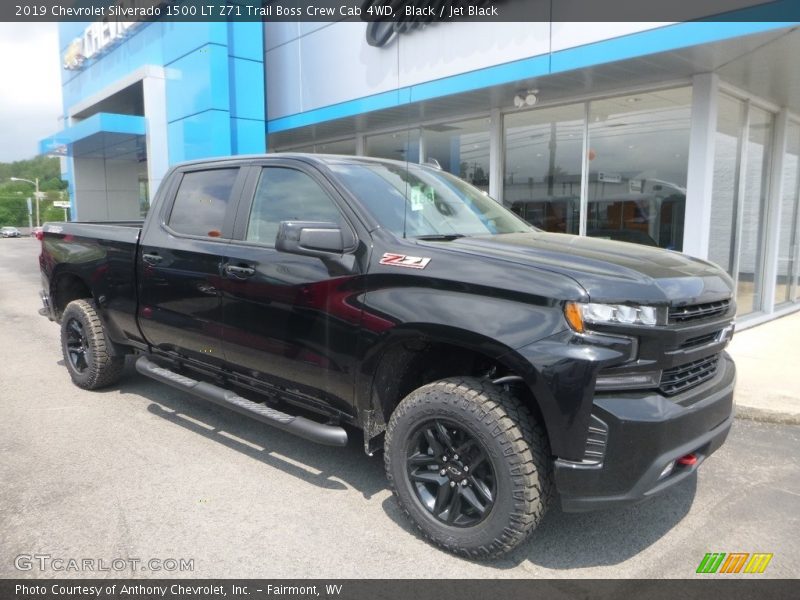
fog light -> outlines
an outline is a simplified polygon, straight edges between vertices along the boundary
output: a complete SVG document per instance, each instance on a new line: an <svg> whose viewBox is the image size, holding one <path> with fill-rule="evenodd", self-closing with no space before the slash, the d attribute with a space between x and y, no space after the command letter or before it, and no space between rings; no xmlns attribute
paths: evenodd
<svg viewBox="0 0 800 600"><path fill-rule="evenodd" d="M652 372L648 372L608 375L599 375L596 380L596 390L603 390L640 389L654 388L659 386L661 375L661 371L656 371Z"/></svg>
<svg viewBox="0 0 800 600"><path fill-rule="evenodd" d="M659 480L667 477L671 474L673 470L675 465L675 461L671 461L662 471L659 477Z"/></svg>

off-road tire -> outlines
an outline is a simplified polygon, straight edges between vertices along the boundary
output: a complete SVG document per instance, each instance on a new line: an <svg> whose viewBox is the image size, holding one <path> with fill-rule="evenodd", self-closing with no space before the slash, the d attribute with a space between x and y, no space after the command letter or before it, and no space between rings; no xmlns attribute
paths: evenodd
<svg viewBox="0 0 800 600"><path fill-rule="evenodd" d="M402 400L392 415L386 432L384 458L387 477L402 510L426 540L452 553L474 559L493 559L508 553L525 541L538 525L546 511L552 495L552 464L546 434L542 425L536 422L529 409L507 390L488 381L470 377L457 377L445 379L420 387ZM495 474L496 496L487 517L473 526L453 527L438 520L420 500L408 473L407 460L413 444L413 438L424 424L436 419L443 419L457 424L477 439L490 459Z"/></svg>
<svg viewBox="0 0 800 600"><path fill-rule="evenodd" d="M124 366L125 356L117 351L105 332L103 324L95 308L89 300L81 299L69 303L63 313L61 321L61 345L65 364L72 380L79 387L89 390L94 390L112 385L120 379ZM73 362L68 350L69 333L68 328L74 320L81 325L86 344L85 355L86 367L80 371Z"/></svg>

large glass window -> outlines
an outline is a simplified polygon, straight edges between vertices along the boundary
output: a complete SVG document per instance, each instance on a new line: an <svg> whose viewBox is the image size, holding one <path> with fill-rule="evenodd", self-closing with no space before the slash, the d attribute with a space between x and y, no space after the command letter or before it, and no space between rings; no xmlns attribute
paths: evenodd
<svg viewBox="0 0 800 600"><path fill-rule="evenodd" d="M419 145L420 133L418 129L411 129L407 130L370 136L366 138L366 156L392 159L414 163L419 163Z"/></svg>
<svg viewBox="0 0 800 600"><path fill-rule="evenodd" d="M769 150L773 131L773 114L751 105L747 141L744 195L740 213L741 217L739 255L737 282L737 302L740 315L761 310L761 293L763 273L764 227L765 208L767 201L770 154Z"/></svg>
<svg viewBox="0 0 800 600"><path fill-rule="evenodd" d="M535 226L548 231L577 234L579 230L579 217L585 104L577 104L509 114L505 116L505 161L503 193L504 204Z"/></svg>
<svg viewBox="0 0 800 600"><path fill-rule="evenodd" d="M199 236L220 237L234 183L239 171L238 167L184 173L173 205L168 224L170 228L180 233Z"/></svg>
<svg viewBox="0 0 800 600"><path fill-rule="evenodd" d="M356 155L356 142L354 137L348 139L310 144L285 150L287 152L317 153L322 154Z"/></svg>
<svg viewBox="0 0 800 600"><path fill-rule="evenodd" d="M779 229L778 260L775 287L775 304L780 304L799 300L798 283L798 268L800 261L800 214L800 145L800 123L790 122L787 128L786 148L783 161L782 188Z"/></svg>
<svg viewBox="0 0 800 600"><path fill-rule="evenodd" d="M682 250L690 128L691 88L682 88L595 101L590 104L588 153L589 165L587 235L608 238L679 250Z"/></svg>
<svg viewBox="0 0 800 600"><path fill-rule="evenodd" d="M744 102L724 94L720 94L718 102L718 118L715 139L715 156L713 177L712 212L709 240L709 259L717 264L733 276L735 248L734 240L737 223L737 202L741 147L743 141L746 111L746 106Z"/></svg>
<svg viewBox="0 0 800 600"><path fill-rule="evenodd" d="M764 228L770 166L770 149L773 133L773 113L721 93L719 97L717 131L715 141L715 157L709 258L725 269L736 281L737 314L744 315L761 310L763 283Z"/></svg>
<svg viewBox="0 0 800 600"><path fill-rule="evenodd" d="M436 160L444 170L461 178L485 192L489 191L489 117L472 120L428 126L423 131L425 140L426 158Z"/></svg>
<svg viewBox="0 0 800 600"><path fill-rule="evenodd" d="M592 236L681 250L683 239L690 128L691 87L598 100L590 102L586 161L588 165L586 231ZM503 202L531 223L548 231L577 234L580 229L581 186L584 166L583 152L587 105L583 103L505 115L505 163Z"/></svg>

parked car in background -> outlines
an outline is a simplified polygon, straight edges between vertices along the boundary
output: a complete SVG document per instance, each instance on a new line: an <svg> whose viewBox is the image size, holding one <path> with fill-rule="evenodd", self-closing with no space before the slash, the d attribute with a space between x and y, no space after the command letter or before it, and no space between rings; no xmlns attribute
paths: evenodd
<svg viewBox="0 0 800 600"><path fill-rule="evenodd" d="M8 226L0 228L0 235L4 238L16 237L20 237L21 235L20 231L15 227Z"/></svg>

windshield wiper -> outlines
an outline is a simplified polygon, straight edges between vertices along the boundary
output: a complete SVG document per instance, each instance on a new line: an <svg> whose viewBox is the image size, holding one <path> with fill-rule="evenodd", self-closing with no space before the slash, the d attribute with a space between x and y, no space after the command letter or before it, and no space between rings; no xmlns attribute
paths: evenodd
<svg viewBox="0 0 800 600"><path fill-rule="evenodd" d="M427 235L415 236L415 239L426 241L450 241L461 238L466 237L464 234L451 233L453 234L431 234Z"/></svg>

